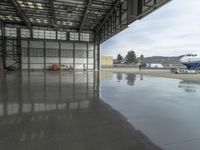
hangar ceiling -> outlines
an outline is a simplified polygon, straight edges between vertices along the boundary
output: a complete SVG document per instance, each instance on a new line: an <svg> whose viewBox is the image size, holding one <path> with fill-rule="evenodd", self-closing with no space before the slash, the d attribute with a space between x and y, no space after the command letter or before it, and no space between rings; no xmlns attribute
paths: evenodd
<svg viewBox="0 0 200 150"><path fill-rule="evenodd" d="M111 37L125 28L131 23L136 20L139 19L157 8L161 6L171 0L0 0L0 20L2 23L26 26L27 28L31 29L35 27L46 27L51 28L54 30L74 30L78 32L89 31L94 33L96 41L102 42Z"/></svg>

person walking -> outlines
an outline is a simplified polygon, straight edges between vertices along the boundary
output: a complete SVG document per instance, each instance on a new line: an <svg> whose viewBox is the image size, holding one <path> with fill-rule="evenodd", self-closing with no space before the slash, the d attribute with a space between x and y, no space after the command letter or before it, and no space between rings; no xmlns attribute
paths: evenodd
<svg viewBox="0 0 200 150"><path fill-rule="evenodd" d="M141 71L142 67L140 63L139 68L140 72Z"/></svg>

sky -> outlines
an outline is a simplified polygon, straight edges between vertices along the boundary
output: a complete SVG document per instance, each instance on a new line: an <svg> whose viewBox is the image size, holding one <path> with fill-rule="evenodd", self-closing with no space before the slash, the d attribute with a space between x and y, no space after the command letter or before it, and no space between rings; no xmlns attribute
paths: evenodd
<svg viewBox="0 0 200 150"><path fill-rule="evenodd" d="M176 56L193 53L200 54L200 0L173 0L149 15L142 19L132 23L129 27L113 37L108 40L101 45L101 55L106 56L113 56L115 59L119 52L122 56L126 56L127 51L134 50L139 57L142 53L144 57L157 56Z"/></svg>

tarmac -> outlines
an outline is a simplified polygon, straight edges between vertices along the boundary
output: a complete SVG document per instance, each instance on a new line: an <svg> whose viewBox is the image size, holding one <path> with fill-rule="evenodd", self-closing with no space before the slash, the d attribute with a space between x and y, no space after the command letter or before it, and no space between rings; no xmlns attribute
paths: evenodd
<svg viewBox="0 0 200 150"><path fill-rule="evenodd" d="M200 80L200 73L198 74L179 74L171 73L169 69L144 69L140 70L137 68L103 68L100 70L105 71L110 71L114 72L129 73L143 75L147 75L159 77L170 78L185 80L189 80L194 81Z"/></svg>

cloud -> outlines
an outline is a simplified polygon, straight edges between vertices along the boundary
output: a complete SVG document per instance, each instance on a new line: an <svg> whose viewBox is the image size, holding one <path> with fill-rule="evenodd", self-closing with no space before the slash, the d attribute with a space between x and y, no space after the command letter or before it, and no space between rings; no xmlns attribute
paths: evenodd
<svg viewBox="0 0 200 150"><path fill-rule="evenodd" d="M138 55L143 54L146 56L163 55L172 56L176 55L180 55L190 53L200 53L200 22L199 17L200 11L199 7L200 5L200 1L196 0L174 0L164 6L141 20L135 22L129 26L129 28L123 31L107 41L101 45L102 51L102 55L110 55L116 57L117 54L120 53L125 56L128 50L135 50Z"/></svg>

